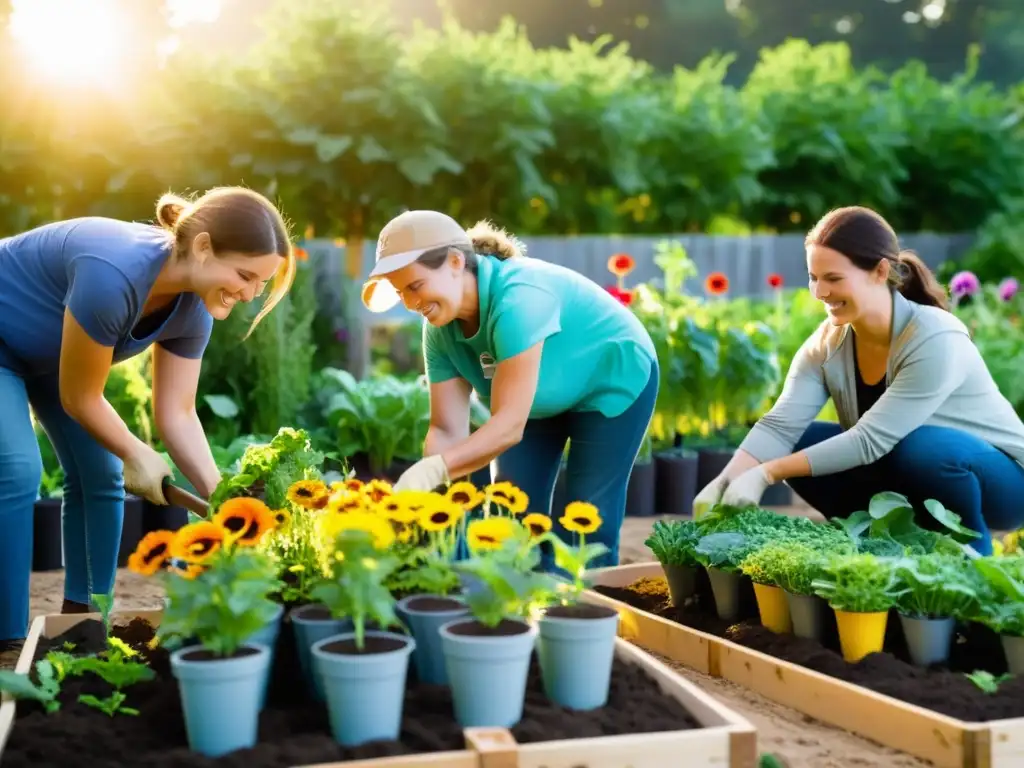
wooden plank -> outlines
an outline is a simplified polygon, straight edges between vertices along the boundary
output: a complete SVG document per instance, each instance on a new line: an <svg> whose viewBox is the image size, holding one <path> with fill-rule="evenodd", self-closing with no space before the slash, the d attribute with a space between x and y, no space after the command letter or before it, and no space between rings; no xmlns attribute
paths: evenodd
<svg viewBox="0 0 1024 768"><path fill-rule="evenodd" d="M1024 717L981 724L958 720L837 679L725 640L657 617L595 593L588 593L589 600L614 607L630 617L631 625L627 639L682 664L734 682L769 699L827 723L933 762L941 768L1016 768L1024 764ZM655 562L599 569L587 573L594 586L624 587L641 578L662 576L661 565ZM708 642L709 658L703 663L692 655L696 636Z"/></svg>
<svg viewBox="0 0 1024 768"><path fill-rule="evenodd" d="M470 750L455 751L398 756L398 757L324 763L306 766L300 768L486 768L481 766L478 756Z"/></svg>

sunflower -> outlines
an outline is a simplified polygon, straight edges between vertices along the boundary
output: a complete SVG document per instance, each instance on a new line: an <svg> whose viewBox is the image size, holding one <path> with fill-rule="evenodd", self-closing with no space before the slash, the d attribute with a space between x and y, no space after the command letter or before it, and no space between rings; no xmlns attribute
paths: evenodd
<svg viewBox="0 0 1024 768"><path fill-rule="evenodd" d="M390 496L394 492L392 486L389 482L382 480L374 479L361 488L362 493L370 499L374 504L378 503L386 496Z"/></svg>
<svg viewBox="0 0 1024 768"><path fill-rule="evenodd" d="M199 521L186 525L177 531L170 545L170 553L172 558L189 563L199 563L211 556L219 550L229 535L227 529L212 521Z"/></svg>
<svg viewBox="0 0 1024 768"><path fill-rule="evenodd" d="M439 531L446 530L457 524L465 512L463 507L451 500L438 496L419 513L419 526L425 531Z"/></svg>
<svg viewBox="0 0 1024 768"><path fill-rule="evenodd" d="M287 491L288 500L301 507L309 509L322 509L326 506L329 495L329 491L323 482L318 480L301 480L292 484Z"/></svg>
<svg viewBox="0 0 1024 768"><path fill-rule="evenodd" d="M523 524L529 531L532 537L538 537L551 530L552 526L551 518L546 515L538 513L530 513L522 520Z"/></svg>
<svg viewBox="0 0 1024 768"><path fill-rule="evenodd" d="M510 482L505 481L487 485L484 492L488 501L503 507L513 514L520 514L526 510L529 502L529 497Z"/></svg>
<svg viewBox="0 0 1024 768"><path fill-rule="evenodd" d="M408 494L418 493L407 491L398 493L387 497L377 506L377 511L394 522L405 525L416 522L419 518L419 513L422 508L422 502L412 503Z"/></svg>
<svg viewBox="0 0 1024 768"><path fill-rule="evenodd" d="M363 489L364 485L363 481L354 477L331 485L333 490L337 486L350 491L360 491Z"/></svg>
<svg viewBox="0 0 1024 768"><path fill-rule="evenodd" d="M566 506L563 517L558 521L568 531L583 534L589 534L595 532L601 525L602 521L597 509L594 505L587 502L575 501Z"/></svg>
<svg viewBox="0 0 1024 768"><path fill-rule="evenodd" d="M360 493L344 490L339 492L332 494L328 503L328 510L333 513L344 514L359 512L369 512L369 506L368 499Z"/></svg>
<svg viewBox="0 0 1024 768"><path fill-rule="evenodd" d="M174 537L174 532L166 530L159 530L148 533L139 543L136 549L129 558L127 566L131 571L146 576L151 576L165 566L171 556L170 548Z"/></svg>
<svg viewBox="0 0 1024 768"><path fill-rule="evenodd" d="M292 517L290 512L286 507L273 511L276 530L286 530L290 525Z"/></svg>
<svg viewBox="0 0 1024 768"><path fill-rule="evenodd" d="M358 530L366 532L373 537L374 545L377 549L385 549L391 546L395 539L395 533L389 521L383 517L366 511L359 511L336 515L331 515L323 520L323 531L332 541L345 530Z"/></svg>
<svg viewBox="0 0 1024 768"><path fill-rule="evenodd" d="M220 526L226 531L228 541L233 544L252 546L258 543L264 535L275 527L275 515L262 500L248 497L236 497L224 502L213 519L214 523Z"/></svg>
<svg viewBox="0 0 1024 768"><path fill-rule="evenodd" d="M513 536L516 529L516 523L509 518L496 516L488 518L475 520L468 525L466 535L469 548L473 550L491 550L500 548L505 540Z"/></svg>
<svg viewBox="0 0 1024 768"><path fill-rule="evenodd" d="M461 481L452 484L445 494L447 499L457 504L465 510L470 510L476 507L484 501L484 494L477 489L471 482L465 481Z"/></svg>

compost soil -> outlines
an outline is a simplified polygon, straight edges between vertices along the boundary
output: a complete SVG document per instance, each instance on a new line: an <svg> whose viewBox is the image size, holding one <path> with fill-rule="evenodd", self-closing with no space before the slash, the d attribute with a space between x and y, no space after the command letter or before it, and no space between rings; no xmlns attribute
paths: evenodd
<svg viewBox="0 0 1024 768"><path fill-rule="evenodd" d="M308 700L301 678L290 623L282 623L266 707L261 716L258 745L213 760L189 751L176 680L171 675L167 650L147 648L154 631L146 621L137 618L126 625L113 627L113 634L138 651L158 675L156 680L125 688L127 706L139 709L139 716L116 715L112 718L76 701L81 693L109 696L110 688L94 675L64 680L60 696L61 709L49 716L34 701L18 701L16 722L3 754L3 768L58 768L87 765L93 768L133 767L160 768L263 768L293 766L465 749L463 733L455 720L448 688L418 684L411 665L399 741L374 743L344 749L331 738L326 705ZM656 683L640 668L617 660L613 666L608 706L589 712L570 712L551 703L544 694L535 656L530 670L522 721L510 731L520 743L694 728L701 727L677 701L660 692ZM89 619L54 639L41 639L34 656L38 659L73 642L75 655L100 652L106 645L102 623Z"/></svg>
<svg viewBox="0 0 1024 768"><path fill-rule="evenodd" d="M932 711L966 721L976 722L1024 716L1024 675L1011 678L1001 684L995 694L984 693L964 674L984 670L997 676L1006 672L1005 659L998 636L988 628L975 624L958 626L948 665L923 668L910 663L898 616L895 611L890 613L883 653L870 654L855 664L844 662L839 649L838 634L831 610L827 609L825 634L821 643L788 634L776 634L760 625L753 590L747 580L741 602L744 611L739 622L729 622L717 618L705 571L701 570L696 597L680 608L671 606L666 580L662 578L643 578L625 588L597 586L594 591L640 609L691 628L724 638L746 647Z"/></svg>

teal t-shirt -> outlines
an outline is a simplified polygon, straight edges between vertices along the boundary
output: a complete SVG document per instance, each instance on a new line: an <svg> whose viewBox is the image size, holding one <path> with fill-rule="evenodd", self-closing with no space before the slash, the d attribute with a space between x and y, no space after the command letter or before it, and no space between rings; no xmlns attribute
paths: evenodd
<svg viewBox="0 0 1024 768"><path fill-rule="evenodd" d="M438 329L424 320L423 346L427 376L432 384L460 377L469 382L484 404L489 405L494 366L544 341L538 386L530 418L546 418L570 411L597 411L612 419L627 410L648 383L656 353L646 329L630 311L600 286L577 272L549 262L527 258L502 259L480 255L478 275L480 314L480 330L467 339L456 321Z"/></svg>

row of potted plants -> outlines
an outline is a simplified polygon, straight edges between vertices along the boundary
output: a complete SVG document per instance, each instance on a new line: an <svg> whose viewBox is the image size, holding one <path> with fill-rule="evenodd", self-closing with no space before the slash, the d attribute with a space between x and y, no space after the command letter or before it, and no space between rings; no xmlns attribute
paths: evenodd
<svg viewBox="0 0 1024 768"><path fill-rule="evenodd" d="M925 530L914 523L914 509L905 496L888 492L875 495L868 509L824 525L804 518L782 516L756 507L741 509L720 506L702 519L656 523L647 544L664 568L673 604L683 606L696 594L696 569L706 568L718 617L731 621L739 619L742 582L752 584L762 625L776 633L791 633L820 642L829 607L834 617L844 658L851 663L882 649L890 611L898 615L912 662L924 666L947 662L956 621L982 623L1000 634L1011 673L1024 672L1024 556L979 556L968 544L979 535L961 525L959 517L932 499L925 506L943 531Z"/></svg>

